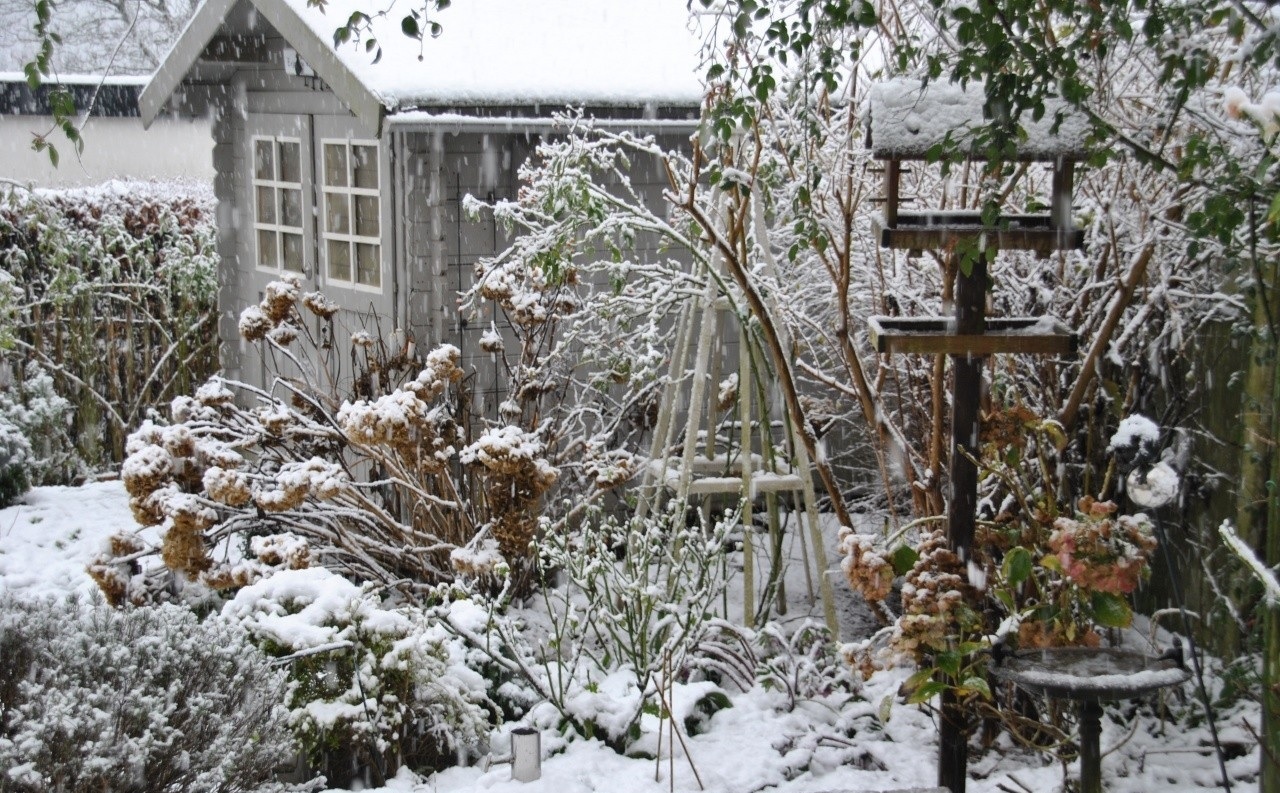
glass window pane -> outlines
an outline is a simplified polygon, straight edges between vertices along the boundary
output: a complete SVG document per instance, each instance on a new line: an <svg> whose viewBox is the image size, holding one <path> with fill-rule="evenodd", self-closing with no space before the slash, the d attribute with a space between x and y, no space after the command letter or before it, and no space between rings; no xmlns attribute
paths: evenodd
<svg viewBox="0 0 1280 793"><path fill-rule="evenodd" d="M258 262L259 266L271 269L278 269L278 255L276 245L276 232L260 230L257 235L258 245Z"/></svg>
<svg viewBox="0 0 1280 793"><path fill-rule="evenodd" d="M333 279L351 281L350 264L350 246L347 241L329 240L327 244L328 276Z"/></svg>
<svg viewBox="0 0 1280 793"><path fill-rule="evenodd" d="M279 145L280 181L301 183L301 161L300 144L296 142L281 142Z"/></svg>
<svg viewBox="0 0 1280 793"><path fill-rule="evenodd" d="M256 195L257 222L264 223L276 223L275 202L275 190L271 187L257 187Z"/></svg>
<svg viewBox="0 0 1280 793"><path fill-rule="evenodd" d="M356 243L356 279L358 283L373 286L380 286L380 246L371 244Z"/></svg>
<svg viewBox="0 0 1280 793"><path fill-rule="evenodd" d="M303 239L301 234L285 233L281 235L283 246L283 269L300 273L304 271L303 260Z"/></svg>
<svg viewBox="0 0 1280 793"><path fill-rule="evenodd" d="M271 180L275 179L273 159L273 142L269 140L255 140L254 145L254 174L257 179Z"/></svg>
<svg viewBox="0 0 1280 793"><path fill-rule="evenodd" d="M356 234L362 236L375 237L379 236L379 200L377 196L354 196L355 204Z"/></svg>
<svg viewBox="0 0 1280 793"><path fill-rule="evenodd" d="M349 197L344 194L327 193L325 197L326 207L326 230L332 233L350 234Z"/></svg>
<svg viewBox="0 0 1280 793"><path fill-rule="evenodd" d="M354 187L373 189L378 189L377 156L377 146L353 145L352 150L354 181Z"/></svg>
<svg viewBox="0 0 1280 793"><path fill-rule="evenodd" d="M279 190L281 202L280 225L296 228L302 228L302 195L300 190L283 188Z"/></svg>
<svg viewBox="0 0 1280 793"><path fill-rule="evenodd" d="M329 186L347 186L347 163L346 148L344 144L324 144L324 166L325 184Z"/></svg>

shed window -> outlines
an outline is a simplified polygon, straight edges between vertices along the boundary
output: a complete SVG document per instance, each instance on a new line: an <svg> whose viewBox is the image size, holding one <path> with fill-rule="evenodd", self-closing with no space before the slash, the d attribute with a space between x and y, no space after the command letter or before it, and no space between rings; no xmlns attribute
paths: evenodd
<svg viewBox="0 0 1280 793"><path fill-rule="evenodd" d="M275 271L304 272L302 168L301 140L282 137L254 137L253 142L253 190L254 222L258 267Z"/></svg>
<svg viewBox="0 0 1280 793"><path fill-rule="evenodd" d="M379 149L376 141L323 140L324 252L328 279L375 288L381 287L381 254Z"/></svg>

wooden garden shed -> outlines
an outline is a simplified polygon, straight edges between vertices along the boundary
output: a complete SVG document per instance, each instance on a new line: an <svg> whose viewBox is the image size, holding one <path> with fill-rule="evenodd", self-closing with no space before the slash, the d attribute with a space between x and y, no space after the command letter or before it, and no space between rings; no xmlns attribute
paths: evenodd
<svg viewBox="0 0 1280 793"><path fill-rule="evenodd" d="M669 146L687 145L702 100L697 44L684 0L471 0L454 4L421 24L441 24L439 35L418 41L402 34L400 12L373 17L361 40L334 47L334 31L355 12L377 10L362 0L330 0L317 8L302 0L205 0L140 97L142 119L148 124L166 109L213 118L215 189L219 201L220 299L223 364L228 377L261 383L261 362L238 342L236 325L240 309L259 300L266 283L290 272L343 306L345 325L404 331L423 350L443 340L457 345L480 375L480 390L498 387L498 372L486 379L483 369L496 366L477 344L485 327L469 327L456 308L457 294L468 287L476 259L503 249L506 239L489 217L469 218L462 209L465 195L487 200L516 197L517 171L544 135L554 134L553 112L581 106L599 125L656 134ZM665 182L657 163L635 162L632 182L659 203Z"/></svg>

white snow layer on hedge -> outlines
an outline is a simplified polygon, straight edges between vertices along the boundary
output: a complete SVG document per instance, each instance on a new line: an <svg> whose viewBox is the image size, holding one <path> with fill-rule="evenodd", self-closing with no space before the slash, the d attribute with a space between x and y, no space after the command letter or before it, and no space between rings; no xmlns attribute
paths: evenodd
<svg viewBox="0 0 1280 793"><path fill-rule="evenodd" d="M298 570L283 570L268 578L243 588L223 609L224 616L240 621L257 637L297 651L315 648L343 640L343 630L335 625L358 622L363 630L397 636L407 633L411 625L403 615L380 608L376 599L351 582L324 568L305 568Z"/></svg>

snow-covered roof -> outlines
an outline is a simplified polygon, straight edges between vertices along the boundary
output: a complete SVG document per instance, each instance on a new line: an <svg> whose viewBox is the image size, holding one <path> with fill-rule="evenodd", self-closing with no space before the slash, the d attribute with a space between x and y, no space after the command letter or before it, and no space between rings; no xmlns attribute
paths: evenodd
<svg viewBox="0 0 1280 793"><path fill-rule="evenodd" d="M401 32L402 8L394 7L383 17L372 13L382 6L366 0L328 0L322 9L303 0L238 0L251 4L360 117L375 109L382 114L445 106L696 105L702 97L699 62L699 38L692 26L686 0L465 0L434 14L431 20L443 26L439 36L418 41ZM153 115L179 85L237 0L205 0L144 93L143 118ZM361 40L333 48L333 32L357 10L372 15L372 33L383 53L377 63Z"/></svg>
<svg viewBox="0 0 1280 793"><path fill-rule="evenodd" d="M581 103L588 104L697 103L701 97L698 68L698 42L690 31L690 18L685 0L460 0L433 16L443 27L440 36L419 42L402 34L399 13L373 20L374 32L384 54L377 64L359 43L340 46L337 54L354 74L392 108L447 104L476 104ZM368 0L329 0L325 11L307 5L305 0L286 0L322 40L331 40L335 26L357 9L369 9Z"/></svg>
<svg viewBox="0 0 1280 793"><path fill-rule="evenodd" d="M970 83L966 88L956 84L932 82L926 85L915 79L900 78L872 85L868 99L869 144L874 156L884 159L924 159L930 148L943 142L949 132L953 142L963 145L975 129L985 125L983 110L985 98L982 83ZM1084 115L1057 99L1045 102L1045 114L1036 122L1027 113L1019 120L1027 136L1018 146L1018 159L1031 160L1081 159L1085 154L1089 125ZM1052 130L1060 112L1063 117L1056 130Z"/></svg>

